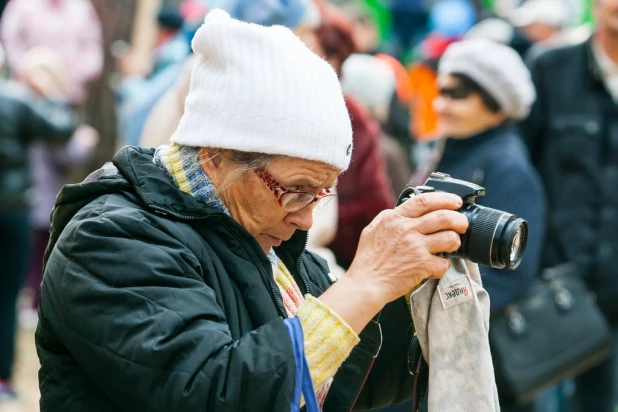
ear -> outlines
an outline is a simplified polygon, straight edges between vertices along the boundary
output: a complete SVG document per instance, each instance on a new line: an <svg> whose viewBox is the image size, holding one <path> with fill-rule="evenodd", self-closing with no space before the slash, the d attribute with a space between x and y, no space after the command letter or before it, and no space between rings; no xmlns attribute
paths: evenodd
<svg viewBox="0 0 618 412"><path fill-rule="evenodd" d="M223 174L223 168L222 161L223 159L216 149L208 147L204 147L199 150L198 158L200 165L202 169L206 174L209 178L215 187L217 188L222 180Z"/></svg>

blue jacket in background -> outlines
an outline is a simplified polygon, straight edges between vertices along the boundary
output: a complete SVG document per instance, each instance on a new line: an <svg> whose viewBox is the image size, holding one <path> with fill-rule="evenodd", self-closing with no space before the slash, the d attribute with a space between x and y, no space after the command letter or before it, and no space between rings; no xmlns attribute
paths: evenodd
<svg viewBox="0 0 618 412"><path fill-rule="evenodd" d="M515 270L497 269L481 266L480 270L483 277L483 285L489 294L491 302L491 312L494 313L500 310L523 294L533 278L540 273L542 250L544 244L546 203L543 188L539 177L532 165L522 140L513 126L505 125L481 133L466 139L447 139L443 156L438 168L439 172L446 173L455 178L469 181L482 186L486 189L486 196L477 199L478 204L512 213L528 221L529 225L529 237L526 251L520 266Z"/></svg>
<svg viewBox="0 0 618 412"><path fill-rule="evenodd" d="M305 14L310 0L205 0L208 7L212 9L217 8L224 10L232 17L240 20L267 26L278 25L282 25L291 28L295 28L301 21Z"/></svg>

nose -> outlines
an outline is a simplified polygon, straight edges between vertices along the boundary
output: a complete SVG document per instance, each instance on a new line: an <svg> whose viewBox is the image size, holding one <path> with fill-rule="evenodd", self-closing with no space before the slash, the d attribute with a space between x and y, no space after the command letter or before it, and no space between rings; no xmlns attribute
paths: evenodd
<svg viewBox="0 0 618 412"><path fill-rule="evenodd" d="M302 230L308 231L312 227L313 221L313 204L311 204L298 211L288 213L286 217L286 223L291 224Z"/></svg>
<svg viewBox="0 0 618 412"><path fill-rule="evenodd" d="M444 112L447 107L448 104L447 99L442 96L437 96L433 101L433 106L434 110L438 113L440 113Z"/></svg>

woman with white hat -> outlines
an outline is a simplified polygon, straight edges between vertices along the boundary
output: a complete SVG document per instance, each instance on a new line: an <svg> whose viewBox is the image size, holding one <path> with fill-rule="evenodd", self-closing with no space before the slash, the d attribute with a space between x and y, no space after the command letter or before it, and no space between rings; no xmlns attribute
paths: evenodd
<svg viewBox="0 0 618 412"><path fill-rule="evenodd" d="M310 411L368 409L405 401L413 396L415 376L410 374L407 359L411 343L411 317L403 296L425 278L442 276L450 264L436 253L457 250L468 220L456 211L462 200L446 193L423 195L394 210L385 211L364 231L357 256L346 275L333 284L323 261L305 250L306 232L312 225L312 210L329 197L339 174L347 169L352 151L352 131L336 74L328 63L310 51L289 29L242 23L217 10L211 12L192 42L196 55L185 112L169 145L155 149L124 148L110 162L80 184L66 186L59 195L52 217L52 233L41 292L40 322L36 337L40 366L41 411L297 411L304 402Z"/></svg>

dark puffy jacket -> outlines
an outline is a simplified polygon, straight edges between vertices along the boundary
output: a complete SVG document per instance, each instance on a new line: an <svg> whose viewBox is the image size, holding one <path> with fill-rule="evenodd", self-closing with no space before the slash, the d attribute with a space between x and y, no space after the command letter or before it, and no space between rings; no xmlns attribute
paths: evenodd
<svg viewBox="0 0 618 412"><path fill-rule="evenodd" d="M47 251L36 341L41 367L39 374L42 412L70 411L290 411L295 365L292 345L284 322L285 312L272 276L271 266L256 240L230 217L209 207L177 189L167 174L153 163L154 150L126 147L106 166L80 184L64 186L53 212L51 241ZM403 298L385 306L379 322L371 322L360 335L361 340L338 372L325 403L324 411L343 411L372 408L411 399L414 383L406 364L412 333L410 313ZM318 296L331 285L324 261L305 250L306 232L299 231L276 251L294 276L302 291Z"/></svg>
<svg viewBox="0 0 618 412"><path fill-rule="evenodd" d="M583 276L597 296L599 304L609 318L618 321L618 269L615 258L618 252L618 104L613 101L605 86L600 69L592 52L592 38L582 44L551 50L536 57L531 63L531 71L538 95L530 116L522 125L522 132L547 190L549 218L549 233L544 262L548 267L567 260L577 264Z"/></svg>
<svg viewBox="0 0 618 412"><path fill-rule="evenodd" d="M30 183L28 161L28 147L33 140L39 139L48 143L65 143L73 133L76 127L76 117L70 108L63 103L37 98L24 86L10 82L0 82L0 209L9 210L23 210L29 208L30 200L27 193Z"/></svg>

